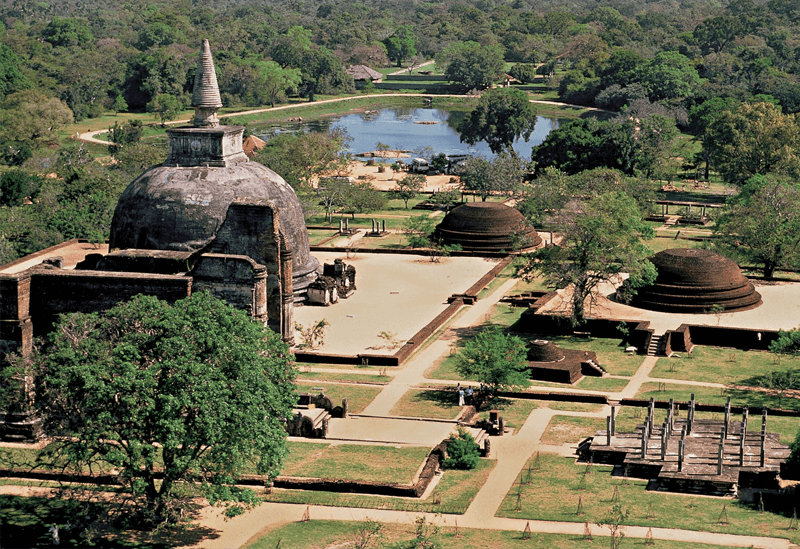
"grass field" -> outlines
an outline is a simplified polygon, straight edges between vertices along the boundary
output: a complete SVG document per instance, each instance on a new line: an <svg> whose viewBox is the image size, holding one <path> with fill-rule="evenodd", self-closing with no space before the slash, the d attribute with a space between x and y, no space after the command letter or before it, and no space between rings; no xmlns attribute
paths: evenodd
<svg viewBox="0 0 800 549"><path fill-rule="evenodd" d="M387 384L392 378L392 376L366 373L362 374L322 372L305 371L298 374L298 380L303 381L313 381L315 384L326 381L340 381L360 383L364 383Z"/></svg>
<svg viewBox="0 0 800 549"><path fill-rule="evenodd" d="M554 416L542 436L541 442L545 444L552 444L556 445L565 444L576 444L587 437L594 436L599 429L605 429L606 424L606 420L602 418L567 416Z"/></svg>
<svg viewBox="0 0 800 549"><path fill-rule="evenodd" d="M388 509L429 512L449 514L463 514L478 491L483 485L496 464L495 460L481 459L474 470L446 470L435 490L440 499L437 505L432 497L425 500L406 498L398 498L297 490L276 490L264 496L267 501L363 508Z"/></svg>
<svg viewBox="0 0 800 549"><path fill-rule="evenodd" d="M715 347L695 346L691 354L680 353L680 358L659 358L651 374L651 377L676 379L727 384L750 385L757 383L757 378L771 372L797 371L800 366L800 358L788 355L777 355L763 351L747 351Z"/></svg>
<svg viewBox="0 0 800 549"><path fill-rule="evenodd" d="M730 396L733 404L741 406L746 405L755 410L764 406L771 408L778 408L779 398L763 392L744 390L666 383L663 390L659 389L659 383L650 382L642 385L636 397L646 399L652 397L657 400L668 401L671 397L680 402L688 402L693 392L697 401L706 404L724 405L728 396ZM781 401L781 407L787 409L800 410L800 399L784 398Z"/></svg>
<svg viewBox="0 0 800 549"><path fill-rule="evenodd" d="M573 549L577 548L606 547L607 541L600 537L589 543L578 535L532 533L530 539L522 539L522 531L511 531L458 528L457 533L452 520L434 522L440 531L431 540L442 549ZM308 522L296 522L260 533L245 544L244 549L273 549L279 545L283 549L324 549L356 547L359 539L358 532L364 523L359 522L320 521L313 520ZM384 524L379 545L383 549L403 549L414 546L415 531L413 525ZM656 547L667 549L726 549L722 546L657 540ZM623 540L623 548L643 546L643 540L628 539ZM592 529L596 534L599 530L595 525Z"/></svg>
<svg viewBox="0 0 800 549"><path fill-rule="evenodd" d="M414 476L422 465L431 448L417 447L408 447L398 448L385 446L307 443L289 441L289 455L281 475L315 478L328 478L350 480L360 480L372 482L411 483Z"/></svg>
<svg viewBox="0 0 800 549"><path fill-rule="evenodd" d="M410 417L418 417L454 420L461 410L458 404L458 393L454 390L445 391L439 390L425 390L411 389L405 393L390 411L390 415L396 415Z"/></svg>
<svg viewBox="0 0 800 549"><path fill-rule="evenodd" d="M326 396L332 400L335 405L340 404L343 398L348 398L349 413L359 414L377 395L382 390L381 386L362 386L350 384L326 384L322 381L314 382L297 382L298 391L305 392L318 393L317 387L322 387Z"/></svg>
<svg viewBox="0 0 800 549"><path fill-rule="evenodd" d="M518 430L525 422L532 411L540 406L541 401L521 399L513 399L498 397L484 406L485 411L480 412L480 419L488 419L489 415L489 410L498 410L503 418L506 426Z"/></svg>
<svg viewBox="0 0 800 549"><path fill-rule="evenodd" d="M787 503L764 495L765 513L760 513L749 505L726 498L710 498L645 491L647 481L612 478L610 466L594 466L586 477L586 488L581 490L581 478L587 467L572 460L548 454L540 454L538 471L534 458L528 465L533 469L529 485L525 483L528 466L524 468L499 510L497 515L512 518L596 523L609 514L616 486L619 493L619 503L629 515L624 524L670 528L679 525L682 529L788 538L795 543L800 542L800 532L787 530L791 514L791 507L787 512L781 506ZM730 525L718 524L724 505ZM576 514L580 497L583 515ZM519 491L520 511L516 510Z"/></svg>

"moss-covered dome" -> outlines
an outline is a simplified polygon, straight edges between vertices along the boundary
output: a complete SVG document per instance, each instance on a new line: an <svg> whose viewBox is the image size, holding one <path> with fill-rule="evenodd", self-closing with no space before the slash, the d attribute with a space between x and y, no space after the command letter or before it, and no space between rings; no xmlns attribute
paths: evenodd
<svg viewBox="0 0 800 549"><path fill-rule="evenodd" d="M533 247L541 244L542 239L535 230L517 210L501 203L491 202L474 202L460 205L450 211L436 229L436 236L446 245L459 244L464 250L481 251L491 251L510 250L522 247Z"/></svg>
<svg viewBox="0 0 800 549"><path fill-rule="evenodd" d="M657 311L697 313L709 313L721 307L726 311L739 311L753 308L761 305L761 296L732 260L710 250L677 248L661 251L650 258L658 273L656 281L651 285L639 289L632 302L634 306Z"/></svg>

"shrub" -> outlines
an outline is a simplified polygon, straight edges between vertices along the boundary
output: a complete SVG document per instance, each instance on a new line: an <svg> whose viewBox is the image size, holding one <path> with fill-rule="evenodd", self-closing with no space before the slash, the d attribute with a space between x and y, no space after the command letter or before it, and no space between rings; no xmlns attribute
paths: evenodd
<svg viewBox="0 0 800 549"><path fill-rule="evenodd" d="M466 430L459 428L458 434L451 434L447 446L447 456L441 465L446 469L472 469L476 467L480 456L478 444L475 441L474 437Z"/></svg>

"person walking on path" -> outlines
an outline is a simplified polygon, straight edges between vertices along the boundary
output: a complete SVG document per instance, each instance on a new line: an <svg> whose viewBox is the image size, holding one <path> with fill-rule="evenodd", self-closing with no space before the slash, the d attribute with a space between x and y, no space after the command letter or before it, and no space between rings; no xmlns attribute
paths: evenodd
<svg viewBox="0 0 800 549"><path fill-rule="evenodd" d="M464 406L465 404L465 394L463 389L459 388L459 398L458 405L460 406Z"/></svg>

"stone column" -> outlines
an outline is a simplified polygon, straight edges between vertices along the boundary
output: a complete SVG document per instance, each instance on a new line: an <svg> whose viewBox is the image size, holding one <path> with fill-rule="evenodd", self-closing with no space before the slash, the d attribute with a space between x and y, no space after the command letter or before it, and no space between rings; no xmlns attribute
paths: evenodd
<svg viewBox="0 0 800 549"><path fill-rule="evenodd" d="M615 436L616 412L616 406L612 406L611 408L610 423L610 432L611 436Z"/></svg>
<svg viewBox="0 0 800 549"><path fill-rule="evenodd" d="M606 424L607 422L606 436L607 446L611 446L612 428L612 416L608 416Z"/></svg>
<svg viewBox="0 0 800 549"><path fill-rule="evenodd" d="M681 472L683 468L684 454L684 440L680 440L678 446L678 472Z"/></svg>

